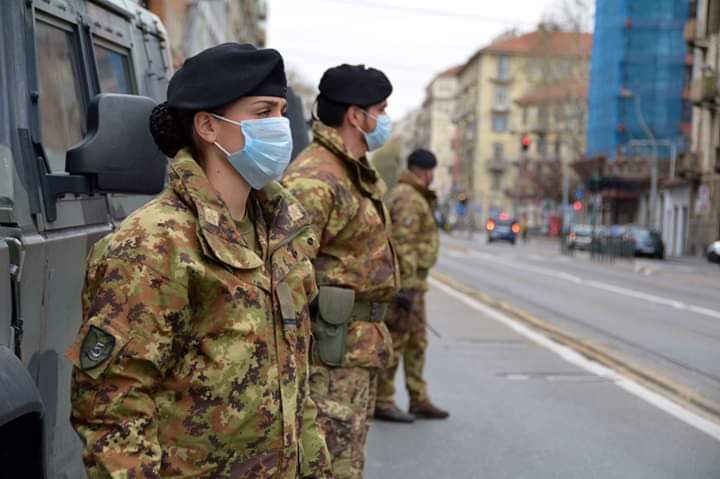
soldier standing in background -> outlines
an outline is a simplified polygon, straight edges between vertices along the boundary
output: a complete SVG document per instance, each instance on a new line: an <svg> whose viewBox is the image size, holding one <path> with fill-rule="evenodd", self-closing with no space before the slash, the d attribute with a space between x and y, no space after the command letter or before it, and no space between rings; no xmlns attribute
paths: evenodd
<svg viewBox="0 0 720 479"><path fill-rule="evenodd" d="M388 365L392 354L391 338L383 322L389 301L396 295L399 285L399 268L390 242L391 220L382 200L386 190L384 183L366 157L367 152L380 147L390 138L391 121L384 111L393 86L381 71L363 66L343 65L327 70L320 81L312 143L289 167L283 182L311 215L312 227L320 242L313 245L313 260L320 293L313 319L314 344L311 371L311 395L318 407L318 423L325 433L332 460L333 478L338 479L362 478L365 443L374 409L377 373Z"/></svg>
<svg viewBox="0 0 720 479"><path fill-rule="evenodd" d="M392 365L380 374L378 382L378 395L375 413L375 418L396 422L413 422L414 418L443 419L448 417L449 413L435 406L428 397L427 386L422 376L427 345L425 295L429 270L437 261L439 244L438 229L433 213L436 201L436 194L429 188L437 162L434 153L419 148L408 157L408 170L402 172L397 185L391 193L388 202L393 224L393 238L400 265L402 282L401 290L391 304L386 323L392 335L394 355ZM400 360L404 360L406 386L410 399L409 414L399 409L394 402L394 377Z"/></svg>

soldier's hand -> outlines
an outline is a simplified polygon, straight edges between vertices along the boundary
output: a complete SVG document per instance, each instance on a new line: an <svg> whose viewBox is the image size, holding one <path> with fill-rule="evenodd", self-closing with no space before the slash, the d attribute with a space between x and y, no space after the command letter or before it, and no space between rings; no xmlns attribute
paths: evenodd
<svg viewBox="0 0 720 479"><path fill-rule="evenodd" d="M407 289L405 290L401 290L395 297L395 302L398 307L403 310L408 312L412 310L412 306L415 298L415 291Z"/></svg>

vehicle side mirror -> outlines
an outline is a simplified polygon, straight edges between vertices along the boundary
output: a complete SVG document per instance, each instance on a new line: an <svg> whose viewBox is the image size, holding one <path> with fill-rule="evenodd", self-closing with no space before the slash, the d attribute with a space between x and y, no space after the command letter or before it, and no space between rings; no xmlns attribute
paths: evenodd
<svg viewBox="0 0 720 479"><path fill-rule="evenodd" d="M143 96L115 94L100 94L93 99L88 107L87 126L87 134L81 142L68 150L66 157L66 171L72 175L82 175L90 178L90 189L92 193L157 194L163 189L166 173L167 159L155 144L149 129L149 119L151 111L157 105L154 100Z"/></svg>
<svg viewBox="0 0 720 479"><path fill-rule="evenodd" d="M101 94L93 98L88 108L87 123L87 134L81 142L69 149L66 155L66 173L60 174L46 173L40 177L47 222L54 222L57 218L57 197L66 194L120 193L153 195L163 190L166 174L167 159L158 149L149 130L149 116L156 103L150 98L132 95L110 94ZM25 134L28 151L39 146L31 141L29 134Z"/></svg>

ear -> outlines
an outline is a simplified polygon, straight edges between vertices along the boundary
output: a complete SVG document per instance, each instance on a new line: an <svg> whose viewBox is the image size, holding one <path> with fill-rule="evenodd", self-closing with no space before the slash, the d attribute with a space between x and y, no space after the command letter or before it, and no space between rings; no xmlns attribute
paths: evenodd
<svg viewBox="0 0 720 479"><path fill-rule="evenodd" d="M217 141L217 130L215 120L208 112L200 112L196 113L193 119L193 124L196 134L204 141L210 144L212 144Z"/></svg>
<svg viewBox="0 0 720 479"><path fill-rule="evenodd" d="M365 116L362 110L358 106L349 106L345 114L345 120L351 127L356 128L363 128L365 122L364 118Z"/></svg>

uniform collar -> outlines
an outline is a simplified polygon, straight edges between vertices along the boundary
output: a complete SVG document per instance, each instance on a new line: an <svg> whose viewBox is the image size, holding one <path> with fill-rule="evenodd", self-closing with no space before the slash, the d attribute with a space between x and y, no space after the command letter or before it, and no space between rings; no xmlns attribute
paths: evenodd
<svg viewBox="0 0 720 479"><path fill-rule="evenodd" d="M435 192L425 186L421 183L419 178L411 171L406 169L401 172L398 178L398 183L402 183L410 185L412 187L426 198L428 202L433 203L437 200L437 196Z"/></svg>
<svg viewBox="0 0 720 479"><path fill-rule="evenodd" d="M359 158L355 158L347 147L336 129L328 126L319 121L315 121L312 128L314 140L330 151L344 163L351 171L355 173L354 177L359 187L366 193L375 199L381 200L386 192L385 185L377 172L365 156Z"/></svg>
<svg viewBox="0 0 720 479"><path fill-rule="evenodd" d="M169 186L196 214L198 219L198 233L204 254L237 269L253 269L261 266L265 263L254 251L244 246L236 224L231 216L227 207L211 185L204 172L187 150L181 150L169 166ZM277 183L273 182L261 191L252 191L248 206L253 202L257 205L262 218L256 217L258 240L265 257L281 244L310 222L299 203Z"/></svg>

